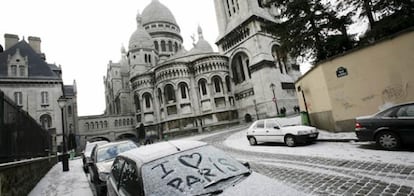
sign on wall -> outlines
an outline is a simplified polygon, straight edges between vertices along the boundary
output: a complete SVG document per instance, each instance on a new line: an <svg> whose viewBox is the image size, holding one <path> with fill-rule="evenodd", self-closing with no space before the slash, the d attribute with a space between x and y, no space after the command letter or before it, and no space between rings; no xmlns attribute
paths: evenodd
<svg viewBox="0 0 414 196"><path fill-rule="evenodd" d="M339 67L336 71L336 74L338 78L343 77L348 75L347 69L343 67Z"/></svg>

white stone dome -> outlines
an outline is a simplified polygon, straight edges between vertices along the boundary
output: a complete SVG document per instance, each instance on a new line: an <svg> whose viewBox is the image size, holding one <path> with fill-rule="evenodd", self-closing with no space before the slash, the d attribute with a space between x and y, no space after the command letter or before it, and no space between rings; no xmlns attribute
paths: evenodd
<svg viewBox="0 0 414 196"><path fill-rule="evenodd" d="M166 6L159 2L159 0L152 0L152 2L143 10L142 15L142 24L144 25L155 22L167 22L175 25L178 26L176 22L175 18L171 11Z"/></svg>
<svg viewBox="0 0 414 196"><path fill-rule="evenodd" d="M129 50L131 50L141 48L153 49L154 48L154 44L152 38L149 34L142 26L142 21L141 17L138 12L137 19L137 28L135 32L131 35L129 42Z"/></svg>

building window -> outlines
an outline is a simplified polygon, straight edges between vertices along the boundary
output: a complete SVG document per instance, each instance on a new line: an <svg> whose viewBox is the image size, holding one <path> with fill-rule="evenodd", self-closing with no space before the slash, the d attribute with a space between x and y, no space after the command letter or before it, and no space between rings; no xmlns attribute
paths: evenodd
<svg viewBox="0 0 414 196"><path fill-rule="evenodd" d="M226 83L227 91L230 92L231 92L231 86L230 77L228 76L227 75L225 81L226 79Z"/></svg>
<svg viewBox="0 0 414 196"><path fill-rule="evenodd" d="M173 52L173 46L172 41L168 41L168 47L169 51Z"/></svg>
<svg viewBox="0 0 414 196"><path fill-rule="evenodd" d="M17 76L17 65L11 65L11 76Z"/></svg>
<svg viewBox="0 0 414 196"><path fill-rule="evenodd" d="M40 122L41 126L45 129L47 129L51 128L52 124L52 120L51 116L47 114L44 114L40 116Z"/></svg>
<svg viewBox="0 0 414 196"><path fill-rule="evenodd" d="M160 105L163 104L162 96L162 92L160 88L158 88L158 98Z"/></svg>
<svg viewBox="0 0 414 196"><path fill-rule="evenodd" d="M22 106L22 92L15 92L14 95L14 99L15 103L19 106Z"/></svg>
<svg viewBox="0 0 414 196"><path fill-rule="evenodd" d="M19 73L21 77L25 76L25 67L22 65L20 65L19 68Z"/></svg>
<svg viewBox="0 0 414 196"><path fill-rule="evenodd" d="M187 91L188 87L186 83L180 83L179 87L180 86L181 97L182 99L186 99L187 97Z"/></svg>
<svg viewBox="0 0 414 196"><path fill-rule="evenodd" d="M207 83L205 79L200 79L199 82L199 93L200 91L201 95L205 96L203 95L207 95Z"/></svg>
<svg viewBox="0 0 414 196"><path fill-rule="evenodd" d="M166 96L164 96L167 102L168 103L172 103L176 101L174 88L171 84L167 84L165 87L164 91L165 95Z"/></svg>
<svg viewBox="0 0 414 196"><path fill-rule="evenodd" d="M233 60L231 66L233 77L235 84L238 84L244 82L246 79L246 75L245 71L246 69L249 78L251 78L251 74L249 68L249 60L246 54L244 53L237 53L233 58Z"/></svg>
<svg viewBox="0 0 414 196"><path fill-rule="evenodd" d="M114 126L117 127L118 125L118 120L115 120L114 122Z"/></svg>
<svg viewBox="0 0 414 196"><path fill-rule="evenodd" d="M108 126L108 125L107 121L104 121L104 125L106 129Z"/></svg>
<svg viewBox="0 0 414 196"><path fill-rule="evenodd" d="M72 114L72 106L68 106L67 111L68 109L68 115L71 116Z"/></svg>
<svg viewBox="0 0 414 196"><path fill-rule="evenodd" d="M274 59L276 67L277 68L279 68L281 73L283 74L285 69L285 72L287 72L286 62L287 56L281 49L279 46L275 45L272 48L272 55Z"/></svg>
<svg viewBox="0 0 414 196"><path fill-rule="evenodd" d="M44 105L48 105L49 101L48 92L44 92L46 91L42 92L41 93L41 104Z"/></svg>
<svg viewBox="0 0 414 196"><path fill-rule="evenodd" d="M141 110L139 97L136 93L134 96L134 101L136 112L140 112L140 110Z"/></svg>
<svg viewBox="0 0 414 196"><path fill-rule="evenodd" d="M176 53L177 51L178 53L178 45L176 41L174 46L175 48L174 47Z"/></svg>
<svg viewBox="0 0 414 196"><path fill-rule="evenodd" d="M215 86L215 91L216 93L220 93L221 91L222 82L220 78L221 77L216 76L213 78L214 88Z"/></svg>
<svg viewBox="0 0 414 196"><path fill-rule="evenodd" d="M85 123L85 129L88 130L89 130L89 123Z"/></svg>
<svg viewBox="0 0 414 196"><path fill-rule="evenodd" d="M145 93L143 96L143 98L145 101L145 106L147 109L151 108L151 95L149 93Z"/></svg>
<svg viewBox="0 0 414 196"><path fill-rule="evenodd" d="M161 43L161 51L164 52L166 51L166 44L164 40L162 40Z"/></svg>
<svg viewBox="0 0 414 196"><path fill-rule="evenodd" d="M159 51L159 46L157 41L154 41L155 49L155 50Z"/></svg>

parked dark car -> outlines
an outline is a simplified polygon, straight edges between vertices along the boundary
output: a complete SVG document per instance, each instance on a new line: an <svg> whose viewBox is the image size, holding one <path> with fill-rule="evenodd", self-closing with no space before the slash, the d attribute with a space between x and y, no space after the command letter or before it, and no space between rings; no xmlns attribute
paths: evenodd
<svg viewBox="0 0 414 196"><path fill-rule="evenodd" d="M414 102L397 105L379 112L373 115L369 116L360 117L356 118L356 122L355 129L357 137L361 141L375 141L381 147L388 150L393 150L398 149L401 145L406 144L414 144Z"/></svg>
<svg viewBox="0 0 414 196"><path fill-rule="evenodd" d="M126 141L114 142L102 145L96 145L92 151L91 158L92 162L88 164L89 172L89 178L98 196L105 195L106 191L106 181L111 167L114 160L117 155L121 153L138 147L134 142L127 140Z"/></svg>
<svg viewBox="0 0 414 196"><path fill-rule="evenodd" d="M100 145L108 143L108 141L102 140L104 141L87 142L84 149L81 154L83 165L83 169L85 173L88 173L88 163L92 162L91 161L90 157L92 152L92 150L96 145Z"/></svg>
<svg viewBox="0 0 414 196"><path fill-rule="evenodd" d="M222 151L205 143L197 141L176 141L162 142L137 148L118 155L113 164L107 182L108 196L122 196L126 195L141 196L147 195L156 196L195 195L235 195L239 196L264 195L292 195L296 196L304 194L265 176L252 171L247 166L232 158Z"/></svg>

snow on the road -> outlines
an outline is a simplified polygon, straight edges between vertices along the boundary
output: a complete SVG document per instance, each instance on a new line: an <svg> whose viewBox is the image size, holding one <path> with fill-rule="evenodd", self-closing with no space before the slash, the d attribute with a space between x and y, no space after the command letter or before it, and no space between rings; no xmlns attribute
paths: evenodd
<svg viewBox="0 0 414 196"><path fill-rule="evenodd" d="M29 196L91 196L93 195L91 190L86 176L82 169L82 159L76 159L74 160L70 160L69 163L70 170L67 172L62 172L62 166L61 162L58 163L49 171L29 194Z"/></svg>
<svg viewBox="0 0 414 196"><path fill-rule="evenodd" d="M366 142L365 143L359 142L317 142L313 144L293 147L288 147L283 144L259 144L255 146L250 146L246 136L246 129L229 136L224 143L228 147L246 151L261 152L279 154L296 155L313 156L329 158L343 159L363 161L369 161L387 163L406 164L414 164L414 159L413 152L401 151L389 151L374 149L368 149L373 145Z"/></svg>

